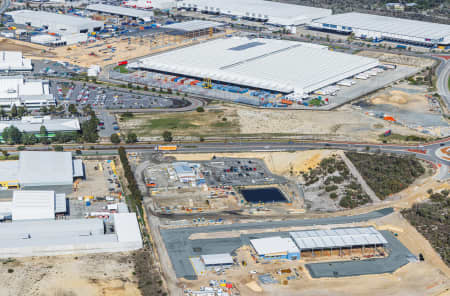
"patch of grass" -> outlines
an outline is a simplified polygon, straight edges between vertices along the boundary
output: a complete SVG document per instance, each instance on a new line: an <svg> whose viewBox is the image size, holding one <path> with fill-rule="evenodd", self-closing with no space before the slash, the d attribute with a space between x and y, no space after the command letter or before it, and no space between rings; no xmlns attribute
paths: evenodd
<svg viewBox="0 0 450 296"><path fill-rule="evenodd" d="M203 112L192 111L180 114L176 113L146 114L134 114L134 117L121 121L124 125L120 126L122 130L133 132L140 136L160 136L165 131L170 131L173 136L214 136L235 135L239 133L239 123L235 111ZM222 120L226 117L226 121Z"/></svg>
<svg viewBox="0 0 450 296"><path fill-rule="evenodd" d="M114 70L120 72L118 73L122 73L126 74L130 72L129 71L126 66L127 65L123 65L119 66L116 66L114 69Z"/></svg>

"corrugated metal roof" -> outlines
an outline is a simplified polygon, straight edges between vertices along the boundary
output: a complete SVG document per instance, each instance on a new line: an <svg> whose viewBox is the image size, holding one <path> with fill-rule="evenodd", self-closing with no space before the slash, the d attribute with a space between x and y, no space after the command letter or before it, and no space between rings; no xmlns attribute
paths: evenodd
<svg viewBox="0 0 450 296"><path fill-rule="evenodd" d="M70 15L61 14L42 11L22 10L18 10L5 13L14 18L16 17L25 18L31 21L36 20L40 22L45 22L48 24L53 24L57 25L62 24L75 27L86 26L99 27L103 26L103 22L97 21L87 18Z"/></svg>
<svg viewBox="0 0 450 296"><path fill-rule="evenodd" d="M235 37L220 39L170 51L145 58L140 61L139 66L146 69L155 70L195 77L208 78L233 84L245 85L250 87L266 89L288 93L295 91L299 93L308 93L357 74L379 65L379 62L375 59L330 51L325 46L284 40L262 39L253 39ZM255 42L263 43L263 45L249 47L244 50L235 51L231 49Z"/></svg>
<svg viewBox="0 0 450 296"><path fill-rule="evenodd" d="M18 181L19 177L19 161L13 160L7 160L5 161L0 161L0 181Z"/></svg>
<svg viewBox="0 0 450 296"><path fill-rule="evenodd" d="M403 36L435 39L444 38L450 38L450 26L448 25L398 18L353 12L348 13L333 15L322 18L313 22L313 23L324 24L329 24L339 26L351 27L352 30L360 29L385 33L403 35Z"/></svg>
<svg viewBox="0 0 450 296"><path fill-rule="evenodd" d="M55 215L55 193L52 191L13 191L12 214L12 220L23 220L46 219L54 219Z"/></svg>
<svg viewBox="0 0 450 296"><path fill-rule="evenodd" d="M22 120L0 121L0 133L6 127L15 126L21 131L30 133L33 132L37 133L40 132L40 128L43 124L45 126L48 132L67 131L80 131L80 124L78 118L70 119L49 119L41 118L40 121L36 120L32 121Z"/></svg>
<svg viewBox="0 0 450 296"><path fill-rule="evenodd" d="M6 71L4 70L13 71L31 71L32 69L31 59L27 59L23 57L22 52L16 51L0 51L0 71Z"/></svg>
<svg viewBox="0 0 450 296"><path fill-rule="evenodd" d="M206 265L224 265L233 264L234 262L232 256L228 253L222 253L218 254L202 255L201 254L201 259L205 264Z"/></svg>
<svg viewBox="0 0 450 296"><path fill-rule="evenodd" d="M143 19L148 20L152 19L154 15L153 11L149 11L137 9L118 6L102 4L91 4L86 7L87 10L97 11L100 12L119 15L139 18Z"/></svg>
<svg viewBox="0 0 450 296"><path fill-rule="evenodd" d="M232 15L245 18L255 18L268 21L270 23L278 25L298 25L303 24L311 20L331 15L332 11L328 9L282 3L270 1L254 0L229 0L225 1L221 0L185 0L177 3L178 7L187 8L197 8L197 10L206 11L217 13Z"/></svg>
<svg viewBox="0 0 450 296"><path fill-rule="evenodd" d="M19 181L21 186L35 186L58 185L71 185L73 182L72 154L69 152L50 152L28 151L21 151L19 159Z"/></svg>
<svg viewBox="0 0 450 296"><path fill-rule="evenodd" d="M66 195L65 193L60 193L62 194L55 194L55 213L65 213L67 212L67 208Z"/></svg>
<svg viewBox="0 0 450 296"><path fill-rule="evenodd" d="M250 242L256 251L260 255L268 255L278 253L288 253L286 252L292 253L299 252L298 248L294 243L291 238L283 238L276 236L278 237L270 237L258 239L254 239L250 240Z"/></svg>
<svg viewBox="0 0 450 296"><path fill-rule="evenodd" d="M83 163L81 159L74 159L73 162L73 177L84 177L84 168Z"/></svg>
<svg viewBox="0 0 450 296"><path fill-rule="evenodd" d="M142 242L141 235L139 227L136 216L136 213L117 213L113 215L114 221L115 231L119 242Z"/></svg>
<svg viewBox="0 0 450 296"><path fill-rule="evenodd" d="M355 228L346 228L327 230L311 230L295 232L290 232L290 234L300 249L310 249L333 248L367 245L372 245L376 244L379 245L388 243L385 238L375 229L372 227L359 227Z"/></svg>
<svg viewBox="0 0 450 296"><path fill-rule="evenodd" d="M223 26L223 24L218 22L199 20L190 20L192 21L187 21L179 23L175 23L162 26L165 28L179 31L190 32L208 29L211 28L216 28L222 26Z"/></svg>

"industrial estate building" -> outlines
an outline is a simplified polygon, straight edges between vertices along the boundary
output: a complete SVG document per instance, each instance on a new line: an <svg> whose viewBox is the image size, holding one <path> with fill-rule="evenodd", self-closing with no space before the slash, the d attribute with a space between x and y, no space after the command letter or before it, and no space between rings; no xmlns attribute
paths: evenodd
<svg viewBox="0 0 450 296"><path fill-rule="evenodd" d="M154 15L153 11L149 11L132 8L117 6L102 4L91 4L86 7L86 11L87 10L98 12L106 14L122 16L129 17L133 19L139 19L147 22L152 20Z"/></svg>
<svg viewBox="0 0 450 296"><path fill-rule="evenodd" d="M8 120L4 121L0 120L0 135L6 127L14 126L20 130L21 132L33 134L40 136L40 130L41 126L45 126L48 133L47 136L52 138L56 132L68 133L69 132L76 132L80 131L80 123L78 118L66 119L53 119L49 116L25 116L18 120Z"/></svg>
<svg viewBox="0 0 450 296"><path fill-rule="evenodd" d="M300 252L299 250L291 238L284 238L277 236L275 237L270 237L250 240L251 244L260 258L266 260L283 259L296 260L300 258Z"/></svg>
<svg viewBox="0 0 450 296"><path fill-rule="evenodd" d="M53 191L20 191L18 190L13 192L13 199L11 205L11 219L14 221L25 220L48 219L54 219L56 214L64 214L67 212L66 199L66 194L57 194Z"/></svg>
<svg viewBox="0 0 450 296"><path fill-rule="evenodd" d="M219 254L201 255L200 259L207 268L224 267L222 268L231 267L234 263L234 261L232 257L229 253L221 253Z"/></svg>
<svg viewBox="0 0 450 296"><path fill-rule="evenodd" d="M27 151L20 152L18 161L0 161L0 186L5 189L15 189L19 188L25 190L53 190L57 193L71 193L74 178L82 178L84 173L83 167L80 168L80 162L74 161L70 152L49 152Z"/></svg>
<svg viewBox="0 0 450 296"><path fill-rule="evenodd" d="M216 40L155 55L141 60L130 66L144 70L148 70L173 75L179 75L202 80L209 79L216 82L289 94L294 93L299 96L304 96L314 91L366 71L379 65L378 60L370 58L330 51L326 46L282 40L264 39L252 39L235 37Z"/></svg>
<svg viewBox="0 0 450 296"><path fill-rule="evenodd" d="M11 71L18 72L30 71L33 69L31 61L31 59L27 59L23 57L22 52L16 51L0 51L0 72L13 72Z"/></svg>
<svg viewBox="0 0 450 296"><path fill-rule="evenodd" d="M56 13L51 13L43 11L19 10L8 12L5 14L12 17L15 23L39 28L43 28L49 32L56 33L63 35L67 34L86 33L100 31L104 26L103 22L92 20L92 19L75 16L58 14Z"/></svg>
<svg viewBox="0 0 450 296"><path fill-rule="evenodd" d="M304 24L319 18L331 15L332 13L331 9L326 9L304 6L281 3L271 1L255 0L231 0L227 1L217 0L183 0L177 3L178 8L216 14L222 14L240 18L259 21L274 25L283 26L295 26Z"/></svg>
<svg viewBox="0 0 450 296"><path fill-rule="evenodd" d="M322 30L349 34L353 33L356 37L365 38L370 38L374 40L385 40L402 42L427 46L442 45L450 45L450 26L448 25L419 21L382 16L350 12L352 13L339 14L326 17L310 22L309 27Z"/></svg>
<svg viewBox="0 0 450 296"><path fill-rule="evenodd" d="M373 253L377 247L386 247L387 241L382 234L372 227L353 227L351 228L343 228L327 230L308 230L304 231L290 232L288 238L284 238L280 236L249 240L255 250L259 258L266 260L281 259L295 260L304 257L308 257L324 255L329 256L334 255L338 256L347 255L351 255L353 250L362 253Z"/></svg>
<svg viewBox="0 0 450 296"><path fill-rule="evenodd" d="M116 213L109 220L95 219L41 220L19 221L14 221L10 223L0 223L0 258L15 257L36 256L70 254L75 253L92 253L136 250L142 247L142 241L138 224L135 213Z"/></svg>
<svg viewBox="0 0 450 296"><path fill-rule="evenodd" d="M132 0L128 1L123 1L123 6L136 8L143 9L154 9L165 10L169 10L176 7L176 1L174 0Z"/></svg>
<svg viewBox="0 0 450 296"><path fill-rule="evenodd" d="M44 106L48 107L56 104L56 101L54 97L50 92L49 87L49 83L47 80L29 79L25 79L22 75L15 76L0 76L0 108L9 109L14 105L17 107L24 106L29 110L38 110Z"/></svg>
<svg viewBox="0 0 450 296"><path fill-rule="evenodd" d="M224 24L217 22L201 20L192 20L190 21L165 25L164 24L163 28L172 30L168 33L180 33L187 34L197 32L202 33L202 32L206 33L210 33L211 29L212 31L220 27L224 26Z"/></svg>

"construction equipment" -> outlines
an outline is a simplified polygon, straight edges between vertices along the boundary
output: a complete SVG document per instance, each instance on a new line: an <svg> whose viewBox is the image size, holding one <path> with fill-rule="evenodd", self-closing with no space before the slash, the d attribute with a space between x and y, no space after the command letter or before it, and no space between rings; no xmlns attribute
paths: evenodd
<svg viewBox="0 0 450 296"><path fill-rule="evenodd" d="M206 78L204 79L203 88L210 89L212 88L212 83L210 78Z"/></svg>

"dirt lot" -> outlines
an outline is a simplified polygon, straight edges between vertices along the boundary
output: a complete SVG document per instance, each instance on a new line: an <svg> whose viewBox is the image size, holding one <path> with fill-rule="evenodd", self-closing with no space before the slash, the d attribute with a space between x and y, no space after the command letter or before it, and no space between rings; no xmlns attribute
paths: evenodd
<svg viewBox="0 0 450 296"><path fill-rule="evenodd" d="M428 109L429 107L426 97L422 95L418 94L409 94L405 92L396 90L391 90L391 91L374 95L370 100L371 103L375 105L382 104L387 104L392 105L406 109L417 111L423 111Z"/></svg>
<svg viewBox="0 0 450 296"><path fill-rule="evenodd" d="M0 38L0 50L5 51L20 51L26 56L50 57L54 56L53 54L49 53L47 47L39 45L21 41L8 39L6 38ZM43 51L47 51L47 52L43 52Z"/></svg>
<svg viewBox="0 0 450 296"><path fill-rule="evenodd" d="M158 35L154 38L140 37L133 37L121 39L122 38L111 38L84 45L74 45L59 47L51 50L53 53L58 56L58 60L64 61L85 67L95 64L102 67L111 64L115 64L120 61L141 57L181 46L185 46L194 42L182 36L162 35ZM196 43L202 40L209 39L209 36L197 37ZM212 38L222 37L226 33L215 34ZM111 47L116 49L112 52Z"/></svg>
<svg viewBox="0 0 450 296"><path fill-rule="evenodd" d="M381 62L390 63L401 64L399 65L417 66L423 68L432 66L435 62L434 60L430 59L410 56L397 54L379 52L375 51L360 51L358 55L367 57L376 58L380 60Z"/></svg>
<svg viewBox="0 0 450 296"><path fill-rule="evenodd" d="M8 262L3 261L0 265L0 272L2 280L2 285L0 285L0 295L8 296L25 295L29 295L88 296L97 296L101 295L116 296L126 296L141 295L137 286L137 280L133 274L134 266L129 253L112 253L110 254L102 254L75 256L62 256L21 258Z"/></svg>

